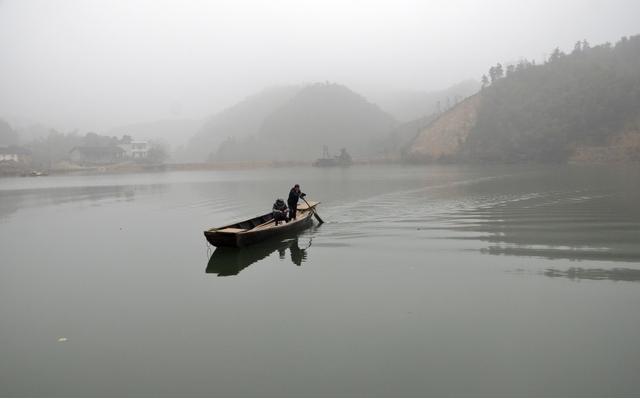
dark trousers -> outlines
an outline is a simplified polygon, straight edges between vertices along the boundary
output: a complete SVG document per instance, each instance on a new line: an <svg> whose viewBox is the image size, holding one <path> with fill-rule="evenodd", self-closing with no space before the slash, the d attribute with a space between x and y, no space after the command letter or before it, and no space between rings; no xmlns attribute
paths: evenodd
<svg viewBox="0 0 640 399"><path fill-rule="evenodd" d="M289 218L288 220L286 213L281 211L275 211L274 210L273 215L275 221L275 225L278 225L278 222L283 221L288 222Z"/></svg>
<svg viewBox="0 0 640 399"><path fill-rule="evenodd" d="M290 219L296 219L297 207L297 203L288 203L288 206L290 211L289 215Z"/></svg>

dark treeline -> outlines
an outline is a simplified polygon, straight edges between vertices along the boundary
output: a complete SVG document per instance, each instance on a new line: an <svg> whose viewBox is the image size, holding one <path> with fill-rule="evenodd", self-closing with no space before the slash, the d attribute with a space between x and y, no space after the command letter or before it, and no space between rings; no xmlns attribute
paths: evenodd
<svg viewBox="0 0 640 399"><path fill-rule="evenodd" d="M5 121L0 118L0 147L19 147L29 155L27 165L22 165L29 168L45 169L60 168L60 162L70 161L70 154L73 149L79 147L112 147L131 143L134 138L125 134L120 137L104 135L93 132L89 132L83 135L79 134L77 130L65 133L49 128L47 134L25 142L20 138L20 131L16 131ZM142 161L152 163L162 163L168 159L168 150L166 144L159 140L151 140L148 156Z"/></svg>
<svg viewBox="0 0 640 399"><path fill-rule="evenodd" d="M131 137L125 135L120 139L113 137L106 136L91 132L81 135L76 131L64 133L51 129L48 135L34 140L24 145L32 152L33 166L46 169L52 167L57 163L63 161L68 160L70 151L75 147L95 146L99 147L108 146L114 146L122 143L131 141Z"/></svg>
<svg viewBox="0 0 640 399"><path fill-rule="evenodd" d="M460 155L465 159L512 162L517 161L565 161L578 146L603 146L609 144L611 139L625 132L638 132L640 112L640 35L621 39L614 47L610 43L592 47L585 41L579 41L568 55L556 48L545 63L540 65L524 60L516 65L505 66L498 64L490 68L489 74L482 77L481 103L475 127L464 144Z"/></svg>
<svg viewBox="0 0 640 399"><path fill-rule="evenodd" d="M0 146L17 145L19 142L19 135L7 122L0 118Z"/></svg>

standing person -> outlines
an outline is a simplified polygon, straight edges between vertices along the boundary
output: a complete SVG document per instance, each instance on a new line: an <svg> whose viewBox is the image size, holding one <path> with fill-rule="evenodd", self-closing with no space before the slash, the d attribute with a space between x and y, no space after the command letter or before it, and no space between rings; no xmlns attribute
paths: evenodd
<svg viewBox="0 0 640 399"><path fill-rule="evenodd" d="M293 188L290 191L289 196L287 201L288 203L290 213L289 215L290 219L296 219L297 205L299 198L303 198L307 195L301 191L299 184L295 184Z"/></svg>

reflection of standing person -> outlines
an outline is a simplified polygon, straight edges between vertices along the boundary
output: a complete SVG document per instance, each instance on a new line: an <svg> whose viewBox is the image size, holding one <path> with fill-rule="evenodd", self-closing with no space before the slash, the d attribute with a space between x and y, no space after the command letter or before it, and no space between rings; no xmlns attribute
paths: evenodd
<svg viewBox="0 0 640 399"><path fill-rule="evenodd" d="M301 191L299 184L295 184L293 188L290 191L289 196L287 201L289 208L289 215L290 219L296 219L297 205L299 198L303 198L306 194Z"/></svg>
<svg viewBox="0 0 640 399"><path fill-rule="evenodd" d="M306 250L300 248L298 242L298 238L295 238L292 242L289 248L292 262L298 266L301 266L301 264L305 259L306 261Z"/></svg>

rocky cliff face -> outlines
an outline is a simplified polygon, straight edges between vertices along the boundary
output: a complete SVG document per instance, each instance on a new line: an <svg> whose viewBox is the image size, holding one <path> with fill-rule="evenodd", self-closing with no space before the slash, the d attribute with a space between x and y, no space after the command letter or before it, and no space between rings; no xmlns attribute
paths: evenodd
<svg viewBox="0 0 640 399"><path fill-rule="evenodd" d="M420 131L410 148L407 154L408 160L425 162L434 161L445 161L454 159L460 151L462 146L467 139L476 122L478 108L481 98L478 93L464 100L453 108L440 115L436 120Z"/></svg>
<svg viewBox="0 0 640 399"><path fill-rule="evenodd" d="M454 161L458 162L473 161L474 159L468 156L470 151L468 140L474 133L479 108L482 102L482 97L480 93L468 98L450 110L444 113L422 130L412 142L406 154L407 160L415 162L450 162ZM623 131L610 137L606 142L600 145L591 145L583 143L574 143L570 146L569 155L566 161L581 163L601 163L634 162L640 161L640 117L634 122L628 123ZM519 132L514 132L515 137Z"/></svg>
<svg viewBox="0 0 640 399"><path fill-rule="evenodd" d="M472 161L466 158L468 152L464 145L473 133L479 107L481 103L481 95L477 94L465 100L452 109L446 112L421 131L410 146L407 152L407 159L416 162L453 161ZM581 143L574 143L571 147L570 154L567 161L582 163L601 163L636 162L640 161L640 122L628 125L622 133L613 136L605 143L601 145L589 145Z"/></svg>

